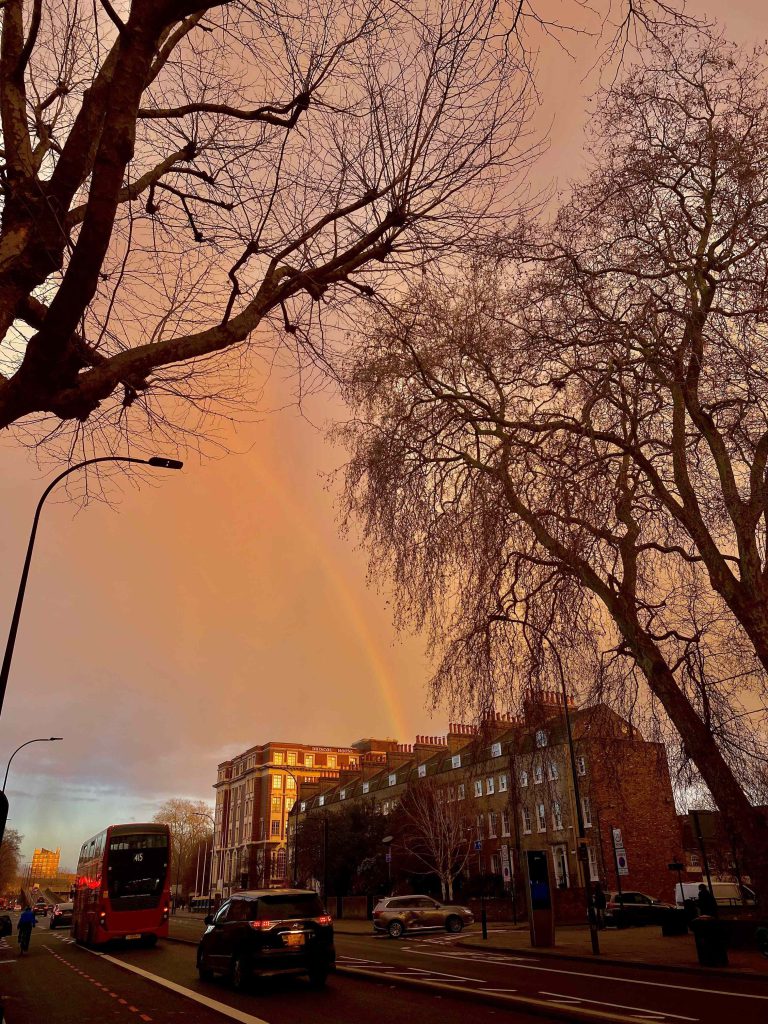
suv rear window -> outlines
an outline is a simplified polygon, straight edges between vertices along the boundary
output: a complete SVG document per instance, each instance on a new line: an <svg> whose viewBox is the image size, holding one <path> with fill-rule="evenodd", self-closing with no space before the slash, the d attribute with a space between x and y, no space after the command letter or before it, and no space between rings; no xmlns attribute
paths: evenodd
<svg viewBox="0 0 768 1024"><path fill-rule="evenodd" d="M258 899L252 919L261 920L301 918L317 917L325 914L325 910L318 896L312 892L305 895L265 896Z"/></svg>

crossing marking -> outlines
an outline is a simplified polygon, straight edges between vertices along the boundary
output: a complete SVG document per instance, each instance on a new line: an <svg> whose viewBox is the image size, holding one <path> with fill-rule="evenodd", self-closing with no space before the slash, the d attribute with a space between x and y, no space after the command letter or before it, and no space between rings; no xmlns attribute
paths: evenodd
<svg viewBox="0 0 768 1024"><path fill-rule="evenodd" d="M651 1009L642 1008L600 1000L589 999L585 997L580 997L564 994L542 991L538 994L553 997L559 1002L563 1003L567 1002L571 1006L574 1002L583 1003L590 1003L599 1006L605 1006L619 1009L635 1011L639 1013L651 1015L655 1018L659 1018L663 1019L670 1018L687 1021L698 1021L699 1018L690 1017L677 1014L666 1011L655 1011Z"/></svg>

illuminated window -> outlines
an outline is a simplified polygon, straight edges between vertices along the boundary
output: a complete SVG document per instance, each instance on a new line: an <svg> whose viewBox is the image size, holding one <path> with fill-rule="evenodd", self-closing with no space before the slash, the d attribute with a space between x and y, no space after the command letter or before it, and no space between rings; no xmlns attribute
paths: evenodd
<svg viewBox="0 0 768 1024"><path fill-rule="evenodd" d="M279 813L281 809L281 797L277 796L273 796L271 799L271 805L273 813Z"/></svg>
<svg viewBox="0 0 768 1024"><path fill-rule="evenodd" d="M304 753L304 765L307 767L314 767L314 755L310 753Z"/></svg>
<svg viewBox="0 0 768 1024"><path fill-rule="evenodd" d="M337 755L328 755L327 760L327 767L334 769L337 767Z"/></svg>
<svg viewBox="0 0 768 1024"><path fill-rule="evenodd" d="M319 799L319 806L324 806L325 802L325 796L320 794Z"/></svg>
<svg viewBox="0 0 768 1024"><path fill-rule="evenodd" d="M274 764L281 765L284 763L284 756L283 752L275 751L272 759Z"/></svg>
<svg viewBox="0 0 768 1024"><path fill-rule="evenodd" d="M285 801L286 812L290 812L295 803L295 799L292 797L287 797Z"/></svg>
<svg viewBox="0 0 768 1024"><path fill-rule="evenodd" d="M271 836L279 836L281 829L281 823L279 819L273 819L271 822Z"/></svg>
<svg viewBox="0 0 768 1024"><path fill-rule="evenodd" d="M275 790L282 790L282 775L272 775L272 788Z"/></svg>
<svg viewBox="0 0 768 1024"><path fill-rule="evenodd" d="M297 762L297 753L294 751L289 751L287 754L287 762L288 766L296 766Z"/></svg>
<svg viewBox="0 0 768 1024"><path fill-rule="evenodd" d="M285 780L285 785L286 789L291 790L295 790L296 786L296 780L291 776L286 775Z"/></svg>

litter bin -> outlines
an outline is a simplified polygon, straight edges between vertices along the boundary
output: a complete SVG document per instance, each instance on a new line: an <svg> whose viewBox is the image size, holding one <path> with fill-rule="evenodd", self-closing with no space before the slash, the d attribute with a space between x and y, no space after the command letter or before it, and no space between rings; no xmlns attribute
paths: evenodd
<svg viewBox="0 0 768 1024"><path fill-rule="evenodd" d="M686 935L688 932L688 915L684 909L670 909L664 913L661 922L661 926L662 936L673 936Z"/></svg>
<svg viewBox="0 0 768 1024"><path fill-rule="evenodd" d="M728 966L727 945L727 934L725 926L717 918L706 916L700 916L690 923L694 935L699 963L704 966L719 967Z"/></svg>

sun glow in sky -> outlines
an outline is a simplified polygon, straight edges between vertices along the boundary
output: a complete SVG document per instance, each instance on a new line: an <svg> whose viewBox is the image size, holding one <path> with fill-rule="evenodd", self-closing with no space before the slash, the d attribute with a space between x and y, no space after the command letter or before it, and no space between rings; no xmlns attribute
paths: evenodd
<svg viewBox="0 0 768 1024"><path fill-rule="evenodd" d="M252 744L274 739L345 745L366 735L391 736L408 743L418 733L442 734L448 715L427 708L429 668L420 639L395 636L387 595L368 586L364 555L338 536L333 494L320 475L343 462L343 453L329 445L321 428L339 412L330 394L311 401L311 423L290 406L239 429L228 442L233 454L201 462L190 458L182 473L157 473L139 485L109 486L114 505L94 504L82 510L60 498L47 506L38 540L0 732L0 759L33 736L63 735L64 743L34 745L17 756L9 778L10 825L23 833L26 858L35 846L62 847L62 865L72 866L81 841L111 821L147 819L169 795L211 800L217 762ZM537 188L555 180L562 188L581 168L580 148L588 110L585 98L593 86L594 40L576 37L567 44L575 59L547 43L540 56L541 127L551 125L551 145L534 172ZM0 543L0 633L7 628L34 506L53 470L38 470L29 454L6 437L0 445L5 497ZM725 21L731 36L750 43L765 36L764 0L730 0ZM285 406L286 394L278 381L268 386L263 408ZM564 21L567 5L552 0L553 12ZM697 0L688 12L705 13L708 6ZM157 453L176 455L168 443Z"/></svg>

